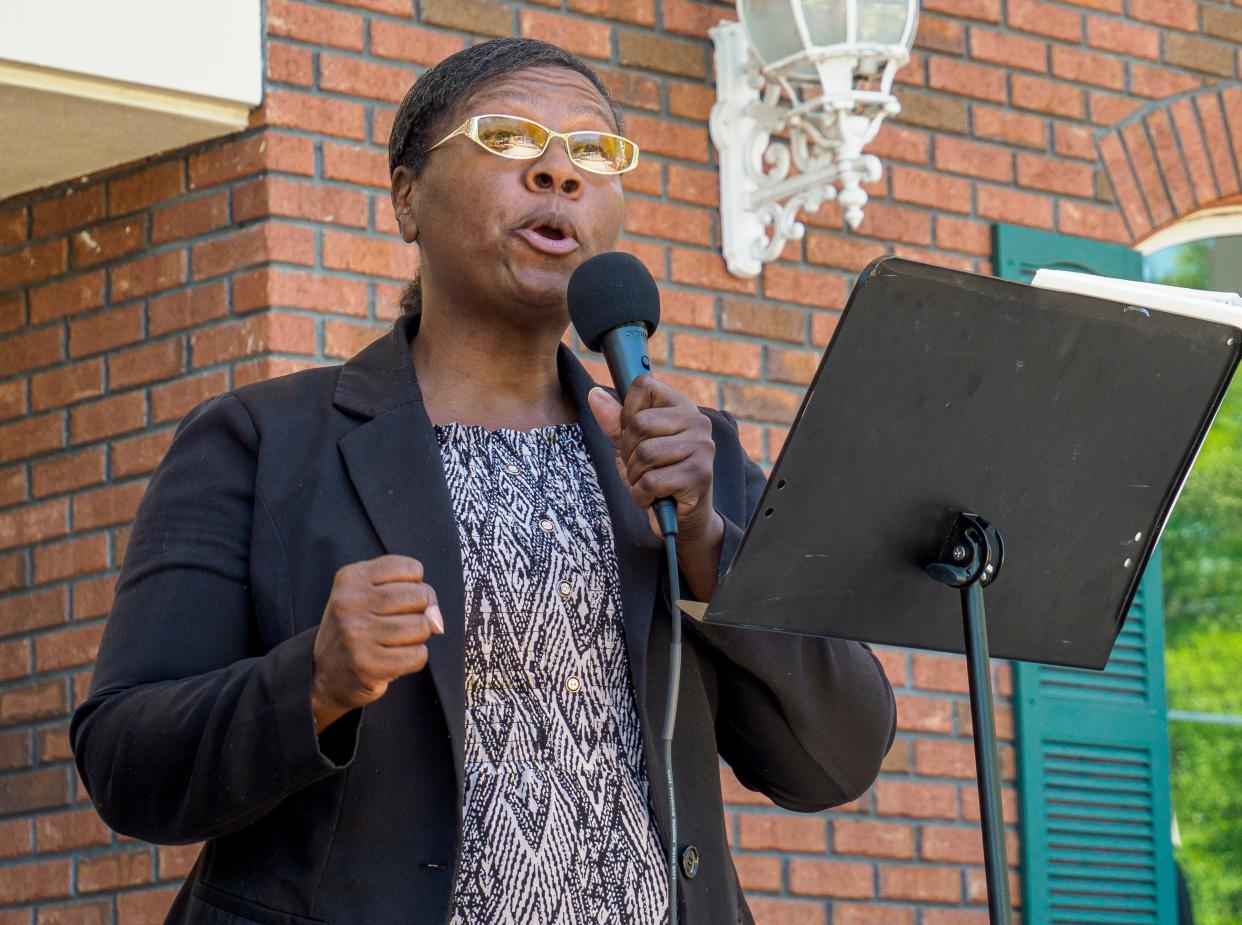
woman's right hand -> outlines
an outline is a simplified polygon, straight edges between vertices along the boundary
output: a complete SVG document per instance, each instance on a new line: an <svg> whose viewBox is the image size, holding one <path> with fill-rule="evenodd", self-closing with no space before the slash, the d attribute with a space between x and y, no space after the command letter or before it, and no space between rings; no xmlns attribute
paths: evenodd
<svg viewBox="0 0 1242 925"><path fill-rule="evenodd" d="M394 679L422 670L428 660L426 643L432 634L441 635L445 630L433 588L423 582L424 570L420 561L406 556L389 555L348 565L338 570L314 643L314 664L311 704L317 734L346 713L380 698Z"/></svg>

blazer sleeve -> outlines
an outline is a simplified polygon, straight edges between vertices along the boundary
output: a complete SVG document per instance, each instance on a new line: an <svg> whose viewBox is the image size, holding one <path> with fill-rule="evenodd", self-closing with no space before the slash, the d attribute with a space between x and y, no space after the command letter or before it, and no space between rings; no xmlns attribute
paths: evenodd
<svg viewBox="0 0 1242 925"><path fill-rule="evenodd" d="M292 793L339 770L353 758L359 710L316 737L310 705L314 627L274 645L262 643L250 600L252 536L276 537L268 512L255 490L259 437L249 413L234 394L210 399L186 416L139 505L112 609L100 646L89 696L73 714L70 733L77 767L101 817L118 832L158 844L191 842L226 834L247 826Z"/></svg>
<svg viewBox="0 0 1242 925"><path fill-rule="evenodd" d="M807 812L825 809L857 799L871 786L893 741L896 725L895 699L879 660L865 644L839 639L827 639L697 623L687 619L686 624L708 647L716 664L718 695L716 730L719 751L741 783L788 809ZM767 481L762 470L736 447L745 467L745 511L749 518ZM721 512L725 523L720 569L722 576L740 543L744 528Z"/></svg>

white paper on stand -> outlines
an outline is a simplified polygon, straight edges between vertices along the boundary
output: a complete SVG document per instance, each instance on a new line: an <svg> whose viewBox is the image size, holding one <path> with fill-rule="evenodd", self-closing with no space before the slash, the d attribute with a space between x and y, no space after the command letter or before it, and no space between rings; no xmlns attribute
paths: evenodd
<svg viewBox="0 0 1242 925"><path fill-rule="evenodd" d="M1138 307L1197 318L1242 329L1242 297L1235 293L1214 292L1113 278L1060 270L1041 269L1036 272L1032 283L1035 287L1095 297Z"/></svg>

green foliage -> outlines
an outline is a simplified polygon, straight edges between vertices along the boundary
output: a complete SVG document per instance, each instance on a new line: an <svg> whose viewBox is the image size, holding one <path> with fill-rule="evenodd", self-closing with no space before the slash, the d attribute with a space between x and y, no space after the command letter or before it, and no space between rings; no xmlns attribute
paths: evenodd
<svg viewBox="0 0 1242 925"><path fill-rule="evenodd" d="M1169 707L1176 710L1242 715L1242 380L1240 376L1230 389L1164 533L1161 546L1165 581L1166 660ZM1175 722L1170 725L1173 803L1184 844L1177 856L1185 871L1194 901L1196 925L1242 925L1242 727ZM1208 289L1214 242L1200 241L1157 255L1158 282Z"/></svg>
<svg viewBox="0 0 1242 925"><path fill-rule="evenodd" d="M1242 728L1173 721L1170 725L1173 793L1183 844L1177 856L1186 875L1194 909L1196 925L1239 925L1242 921L1242 801L1239 797L1239 772L1242 768Z"/></svg>

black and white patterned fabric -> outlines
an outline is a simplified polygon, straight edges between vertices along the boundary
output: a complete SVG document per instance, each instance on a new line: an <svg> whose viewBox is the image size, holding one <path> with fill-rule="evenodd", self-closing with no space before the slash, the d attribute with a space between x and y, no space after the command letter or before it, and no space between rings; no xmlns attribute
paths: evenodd
<svg viewBox="0 0 1242 925"><path fill-rule="evenodd" d="M659 925L668 919L662 852L651 814L641 735L624 646L618 576L610 519L578 425L554 425L525 432L452 424L435 428L458 525L464 572L466 697L464 831L451 915L451 925Z"/></svg>

